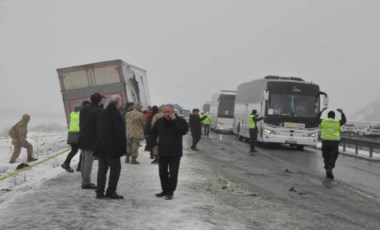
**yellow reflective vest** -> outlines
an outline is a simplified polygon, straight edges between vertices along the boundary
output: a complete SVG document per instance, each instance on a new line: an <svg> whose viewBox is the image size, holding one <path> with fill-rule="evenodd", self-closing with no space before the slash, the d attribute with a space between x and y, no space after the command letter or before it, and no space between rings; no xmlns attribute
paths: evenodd
<svg viewBox="0 0 380 230"><path fill-rule="evenodd" d="M201 122L205 125L210 125L212 120L210 115L206 114L207 115L203 115L207 117Z"/></svg>
<svg viewBox="0 0 380 230"><path fill-rule="evenodd" d="M321 138L322 140L333 141L340 141L341 138L340 133L340 122L338 119L326 118L328 119L323 119L320 126L321 134Z"/></svg>
<svg viewBox="0 0 380 230"><path fill-rule="evenodd" d="M248 123L247 121L248 125L248 128L251 129L257 128L256 127L256 122L254 121L255 115L250 115L248 118Z"/></svg>
<svg viewBox="0 0 380 230"><path fill-rule="evenodd" d="M72 113L71 111L70 117L69 132L79 132L80 130L79 122L80 120L80 114L79 110L78 112L73 111Z"/></svg>

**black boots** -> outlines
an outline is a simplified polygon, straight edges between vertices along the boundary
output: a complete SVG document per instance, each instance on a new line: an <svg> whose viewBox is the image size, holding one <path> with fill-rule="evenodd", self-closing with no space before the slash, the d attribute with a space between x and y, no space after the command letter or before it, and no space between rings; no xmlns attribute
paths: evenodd
<svg viewBox="0 0 380 230"><path fill-rule="evenodd" d="M328 167L326 170L326 178L328 178L332 180L334 179L334 176L332 171L332 167Z"/></svg>
<svg viewBox="0 0 380 230"><path fill-rule="evenodd" d="M158 163L158 156L154 156L154 160L150 163L154 164Z"/></svg>
<svg viewBox="0 0 380 230"><path fill-rule="evenodd" d="M67 172L72 173L75 171L70 167L71 166L65 163L64 163L60 166L67 171Z"/></svg>
<svg viewBox="0 0 380 230"><path fill-rule="evenodd" d="M110 199L124 199L124 197L120 195L115 192L116 193L111 194L107 194L106 197Z"/></svg>

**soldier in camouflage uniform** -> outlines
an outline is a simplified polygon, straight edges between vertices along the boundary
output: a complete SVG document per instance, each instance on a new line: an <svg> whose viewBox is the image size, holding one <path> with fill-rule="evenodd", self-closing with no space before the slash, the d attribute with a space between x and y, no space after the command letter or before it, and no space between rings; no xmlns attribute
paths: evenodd
<svg viewBox="0 0 380 230"><path fill-rule="evenodd" d="M140 146L140 141L144 139L144 133L143 133L145 122L143 113L141 112L142 108L141 104L137 103L136 103L133 111L127 113L125 117L126 121L126 126L127 144L127 148L126 163L132 162L130 163L133 164L140 164L137 160L138 154L138 150ZM130 158L132 158L131 162Z"/></svg>
<svg viewBox="0 0 380 230"><path fill-rule="evenodd" d="M33 158L33 146L26 140L27 138L27 127L30 120L30 115L26 114L24 114L19 122L13 126L9 132L9 134L12 139L12 143L14 146L14 151L12 156L11 157L10 162L11 164L15 163L20 154L22 148L26 148L28 157L27 156L27 161L30 162L37 160L36 158Z"/></svg>

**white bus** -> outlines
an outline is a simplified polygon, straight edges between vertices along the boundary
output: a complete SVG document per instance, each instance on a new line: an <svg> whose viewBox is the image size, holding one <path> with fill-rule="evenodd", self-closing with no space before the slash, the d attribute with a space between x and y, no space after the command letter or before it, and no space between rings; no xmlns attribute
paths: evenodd
<svg viewBox="0 0 380 230"><path fill-rule="evenodd" d="M234 112L236 91L229 91L223 90L213 95L211 99L210 114L212 118L212 122L210 126L212 131L213 130L216 132L228 132L232 133L233 129L233 118Z"/></svg>
<svg viewBox="0 0 380 230"><path fill-rule="evenodd" d="M328 106L328 99L327 94L320 91L319 86L313 83L309 83L300 78L290 77L266 76L265 78L240 84L237 90L234 114L234 134L241 139L249 140L249 130L247 122L252 110L257 110L259 116L265 116L266 118L258 123L258 142L263 143L272 143L289 144L302 150L306 146L315 146L318 140L319 126L319 119L316 115L320 112L321 104L321 99L324 98L324 106Z"/></svg>

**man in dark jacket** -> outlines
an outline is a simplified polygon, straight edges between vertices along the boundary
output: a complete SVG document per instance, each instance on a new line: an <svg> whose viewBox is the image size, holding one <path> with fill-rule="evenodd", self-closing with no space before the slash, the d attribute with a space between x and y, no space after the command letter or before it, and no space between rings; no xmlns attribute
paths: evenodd
<svg viewBox="0 0 380 230"><path fill-rule="evenodd" d="M153 151L150 144L149 135L152 125L152 121L154 116L158 113L159 113L159 110L157 106L153 106L152 109L151 115L147 118L146 123L144 129L144 133L146 141L146 150L147 148L150 152L150 158L152 159L154 158Z"/></svg>
<svg viewBox="0 0 380 230"><path fill-rule="evenodd" d="M158 197L166 197L166 200L172 200L175 189L176 190L180 160L183 154L182 138L188 131L188 125L186 121L175 114L174 109L170 104L163 107L164 117L157 120L150 132L150 139L153 147L154 146L158 145L159 157L159 173L161 184L162 192L155 195ZM157 143L157 138L159 139L159 143Z"/></svg>
<svg viewBox="0 0 380 230"><path fill-rule="evenodd" d="M257 122L258 122L264 119L266 117L258 117L257 114L257 110L252 110L251 114L248 118L247 124L248 124L249 131L250 137L250 152L252 153L257 152L255 148L257 143L257 139L258 131Z"/></svg>
<svg viewBox="0 0 380 230"><path fill-rule="evenodd" d="M113 95L107 108L100 115L98 126L97 143L94 153L94 157L98 157L99 168L98 169L96 199L102 199L107 197L111 199L123 199L124 197L117 194L116 191L118 182L120 177L121 167L121 162L120 158L125 154L126 148L126 135L125 128L123 125L123 120L118 110L121 108L122 104L121 97L117 95ZM104 194L107 172L110 167L110 171L108 188L105 196Z"/></svg>
<svg viewBox="0 0 380 230"><path fill-rule="evenodd" d="M341 137L341 127L345 124L347 120L345 115L342 109L337 109L338 112L341 113L341 120L335 119L335 111L329 111L327 119L320 119L321 123L320 124L320 137L322 141L322 154L324 161L324 167L326 171L326 177L330 179L334 179L333 170L335 166L339 153L339 144ZM322 114L327 108L324 108L318 115L317 117L320 118Z"/></svg>
<svg viewBox="0 0 380 230"><path fill-rule="evenodd" d="M97 138L98 122L99 116L103 109L105 96L104 97L98 93L96 93L91 96L91 105L83 108L80 114L80 126L79 147L81 150L81 163L82 185L82 189L96 189L96 185L91 182L91 175L94 158L93 154L96 146Z"/></svg>
<svg viewBox="0 0 380 230"><path fill-rule="evenodd" d="M192 144L191 149L195 151L199 151L196 146L199 141L200 141L202 132L202 125L201 121L205 119L205 117L204 117L201 119L199 115L199 109L193 109L191 116L190 114L189 122L189 126L191 131L192 139Z"/></svg>

